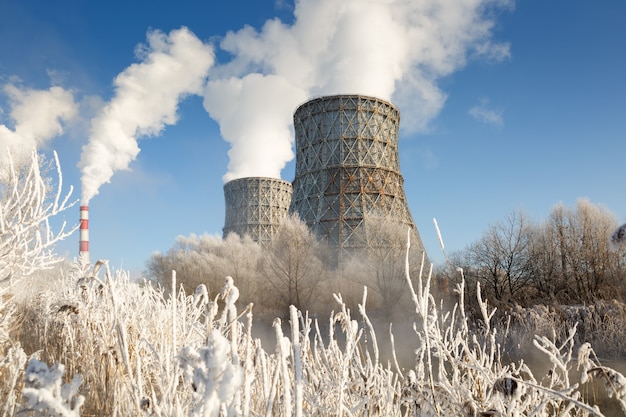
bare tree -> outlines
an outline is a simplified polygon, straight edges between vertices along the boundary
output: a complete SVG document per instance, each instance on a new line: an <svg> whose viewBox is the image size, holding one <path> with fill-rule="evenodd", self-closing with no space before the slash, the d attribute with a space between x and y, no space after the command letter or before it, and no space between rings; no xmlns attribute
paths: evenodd
<svg viewBox="0 0 626 417"><path fill-rule="evenodd" d="M69 201L73 190L72 188L62 197L62 175L57 154L54 152L54 163L50 164L33 149L28 159L15 163L10 153L8 155L8 165L4 167L0 173L0 282L9 281L16 278L30 275L37 271L50 268L62 260L53 251L54 245L69 236L78 228L78 224L68 230L65 221L61 224L59 230L53 232L50 222L53 217L75 205L76 201ZM56 185L47 174L52 168L56 168L57 178Z"/></svg>
<svg viewBox="0 0 626 417"><path fill-rule="evenodd" d="M566 288L566 284L560 272L561 270L560 265L561 259L556 230L550 226L550 221L533 226L531 233L529 245L529 253L530 259L528 271L530 285L536 290L536 301L545 303L552 302L557 300L557 294L561 294Z"/></svg>
<svg viewBox="0 0 626 417"><path fill-rule="evenodd" d="M619 274L618 268L620 264L618 254L611 252L609 237L617 225L614 215L604 208L593 204L588 200L582 199L577 201L576 209L569 209L560 204L553 208L549 218L546 232L552 240L551 244L556 250L556 265L558 269L558 279L563 287L568 289L559 295L562 302L575 301L590 302L602 295L603 288Z"/></svg>
<svg viewBox="0 0 626 417"><path fill-rule="evenodd" d="M529 254L532 225L528 218L524 212L519 211L513 213L496 226L501 239L498 240L498 248L502 257L501 264L505 279L507 290L511 298L518 298L518 294L527 287L529 280L529 273L530 258Z"/></svg>
<svg viewBox="0 0 626 417"><path fill-rule="evenodd" d="M528 284L530 280L529 270L530 266L530 239L532 228L527 216L522 212L514 212L503 221L491 226L479 241L469 246L467 250L470 264L466 269L467 275L475 275L477 279L496 301L508 302L518 298L520 293Z"/></svg>
<svg viewBox="0 0 626 417"><path fill-rule="evenodd" d="M600 298L613 298L624 289L622 283L625 267L625 250L610 251L610 236L617 226L616 218L607 210L581 198L575 208L568 208L560 204L555 206L545 222L538 224L531 223L523 213L514 213L488 229L481 239L469 246L458 258L464 262L463 267L468 280L478 280L494 300L527 304L533 302L579 303L592 302Z"/></svg>

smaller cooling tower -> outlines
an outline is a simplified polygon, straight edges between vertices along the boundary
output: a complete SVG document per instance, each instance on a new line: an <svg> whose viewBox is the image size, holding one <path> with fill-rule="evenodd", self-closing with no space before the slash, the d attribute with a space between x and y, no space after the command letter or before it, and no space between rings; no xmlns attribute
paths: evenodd
<svg viewBox="0 0 626 417"><path fill-rule="evenodd" d="M226 237L229 233L234 232L241 236L248 235L256 242L263 244L269 243L277 232L281 222L288 213L292 194L292 183L279 179L262 177L250 177L232 180L224 185L225 207L225 223L222 236Z"/></svg>

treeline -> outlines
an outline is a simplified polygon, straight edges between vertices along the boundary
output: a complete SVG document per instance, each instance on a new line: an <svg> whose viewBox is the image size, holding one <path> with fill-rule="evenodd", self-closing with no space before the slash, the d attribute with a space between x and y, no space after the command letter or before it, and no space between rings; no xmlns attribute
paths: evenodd
<svg viewBox="0 0 626 417"><path fill-rule="evenodd" d="M344 263L341 269L334 268L336 254L313 235L303 222L296 217L287 217L271 244L262 246L245 237L232 234L223 239L212 235L180 237L167 253L153 255L147 263L146 278L170 288L171 270L176 270L178 278L189 294L199 285L204 283L213 294L219 292L224 277L230 275L240 285L240 304L254 303L256 311L272 317L286 314L290 305L312 312L326 311L326 306L333 303L332 294L340 292L349 305L356 306L362 295L364 285L370 290L371 310L390 321L405 313L411 304L406 291L405 257L407 240L406 228L390 219L382 218L371 219L364 223L370 242L369 249ZM624 300L626 296L626 249L611 247L609 238L619 223L610 211L585 199L580 199L574 208L556 204L545 221L535 221L520 210L488 227L480 239L450 256L447 264L434 267L433 285L436 295L455 301L455 295L450 291L460 280L459 267L463 271L467 294L475 301L478 283L484 298L504 312L514 306L591 304L599 300ZM422 253L413 248L409 256L413 276L417 276L422 264ZM430 266L427 260L423 270L428 274Z"/></svg>
<svg viewBox="0 0 626 417"><path fill-rule="evenodd" d="M290 304L313 313L329 313L328 306L334 304L333 293L340 293L347 305L355 308L362 299L364 287L369 288L368 309L391 321L396 315L406 313L411 304L407 291L405 264L407 241L407 228L390 219L381 218L371 219L362 225L367 230L370 246L368 251L360 253L337 268L336 255L330 248L319 240L297 216L288 216L283 222L277 234L269 245L259 245L246 236L241 237L233 233L224 238L212 235L179 237L168 252L154 254L147 263L146 278L162 285L166 290L171 287L172 270L176 270L177 278L187 293L192 293L199 284L205 284L213 295L219 293L225 276L231 276L238 285L240 293L239 302L242 306L253 302L255 312L271 318L288 314ZM410 252L410 263L417 277L422 261L422 253L414 247Z"/></svg>
<svg viewBox="0 0 626 417"><path fill-rule="evenodd" d="M476 292L476 284L479 283L485 295L493 304L501 306L562 305L591 304L599 300L624 300L626 289L624 282L626 275L626 252L623 248L611 247L610 236L619 224L610 211L581 198L573 209L560 204L553 207L547 219L543 221L534 221L521 211L515 212L489 227L480 239L450 257L450 264L463 269L468 291ZM459 275L450 268L443 275L454 277Z"/></svg>

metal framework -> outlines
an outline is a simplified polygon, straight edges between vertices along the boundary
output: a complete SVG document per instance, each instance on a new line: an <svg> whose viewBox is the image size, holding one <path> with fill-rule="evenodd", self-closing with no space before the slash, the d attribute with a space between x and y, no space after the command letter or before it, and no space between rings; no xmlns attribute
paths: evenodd
<svg viewBox="0 0 626 417"><path fill-rule="evenodd" d="M398 149L399 111L394 105L378 98L358 95L339 95L316 98L303 104L294 112L294 124L296 140L296 168L290 212L298 213L301 218L317 236L324 237L331 246L338 247L339 263L343 257L375 245L373 237L368 235L367 229L368 219L382 218L391 219L414 229L412 244L423 251L423 246L407 204L399 164Z"/></svg>
<svg viewBox="0 0 626 417"><path fill-rule="evenodd" d="M277 232L281 222L288 213L292 192L292 186L290 182L274 178L256 177L249 177L232 180L224 185L225 207L225 223L222 236L226 237L229 233L234 232L241 236L248 235L255 241L262 244L266 244L270 242Z"/></svg>

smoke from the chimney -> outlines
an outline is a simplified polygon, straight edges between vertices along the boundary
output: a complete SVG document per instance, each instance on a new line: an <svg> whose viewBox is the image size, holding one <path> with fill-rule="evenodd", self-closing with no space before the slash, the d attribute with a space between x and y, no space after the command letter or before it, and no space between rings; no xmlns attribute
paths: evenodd
<svg viewBox="0 0 626 417"><path fill-rule="evenodd" d="M115 97L103 107L97 116L92 120L89 141L83 148L79 166L82 172L82 203L87 204L97 193L102 184L109 182L115 171L128 169L130 164L136 157L140 150L137 141L139 137L159 134L166 125L176 124L177 118L177 108L180 101L187 95L201 93L208 70L213 63L213 48L205 44L186 28L171 31L168 35L157 31L148 32L148 45L138 49L137 55L143 61L131 65L115 78Z"/></svg>

